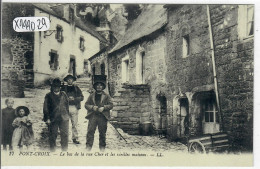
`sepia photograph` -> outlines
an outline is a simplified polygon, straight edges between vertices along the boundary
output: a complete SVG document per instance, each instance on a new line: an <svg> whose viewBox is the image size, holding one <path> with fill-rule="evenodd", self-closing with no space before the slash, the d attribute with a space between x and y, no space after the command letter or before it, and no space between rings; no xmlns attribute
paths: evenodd
<svg viewBox="0 0 260 169"><path fill-rule="evenodd" d="M163 4L153 3L87 3L74 1L41 3L27 2L2 2L1 9L1 132L1 166L181 166L252 167L254 147L254 62L255 4L195 4L167 3Z"/></svg>

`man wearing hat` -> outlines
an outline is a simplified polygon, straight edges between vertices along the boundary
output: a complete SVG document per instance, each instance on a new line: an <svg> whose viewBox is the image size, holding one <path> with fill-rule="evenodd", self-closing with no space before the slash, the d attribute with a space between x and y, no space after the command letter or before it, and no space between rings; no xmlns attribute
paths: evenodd
<svg viewBox="0 0 260 169"><path fill-rule="evenodd" d="M90 151L92 147L94 139L94 135L96 128L97 127L98 127L99 133L99 147L101 151L105 151L104 150L106 146L106 137L107 125L107 121L110 117L110 111L113 107L113 104L110 96L103 91L106 87L106 76L104 75L95 75L94 78L93 88L96 90L90 95L85 104L85 108L88 110L86 118L89 119L88 127L87 131L87 135L86 148Z"/></svg>
<svg viewBox="0 0 260 169"><path fill-rule="evenodd" d="M80 89L77 85L73 84L74 80L75 82L77 78L72 75L67 75L64 79L67 83L67 85L64 85L63 89L61 90L65 91L69 99L69 112L72 125L72 139L74 144L80 144L80 142L78 140L78 111L81 107L80 103L84 100L84 97L81 90Z"/></svg>
<svg viewBox="0 0 260 169"><path fill-rule="evenodd" d="M61 142L61 147L63 151L67 151L68 147L68 140L69 120L69 101L68 97L65 92L61 91L61 81L57 78L55 78L52 83L51 86L51 92L47 93L45 97L43 110L44 116L43 120L49 125L49 142L51 151L55 151L56 145L56 140L58 132L58 128L60 130Z"/></svg>

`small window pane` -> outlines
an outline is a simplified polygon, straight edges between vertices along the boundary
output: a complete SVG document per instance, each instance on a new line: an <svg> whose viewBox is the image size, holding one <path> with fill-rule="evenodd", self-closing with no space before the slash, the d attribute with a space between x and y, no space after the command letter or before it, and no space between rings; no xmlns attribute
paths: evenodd
<svg viewBox="0 0 260 169"><path fill-rule="evenodd" d="M209 112L205 112L205 122L209 122Z"/></svg>
<svg viewBox="0 0 260 169"><path fill-rule="evenodd" d="M210 112L210 120L208 121L213 122L214 122L214 113L212 112Z"/></svg>
<svg viewBox="0 0 260 169"><path fill-rule="evenodd" d="M186 58L189 54L189 42L190 44L189 40L189 36L187 35L183 37L183 58Z"/></svg>
<svg viewBox="0 0 260 169"><path fill-rule="evenodd" d="M247 14L247 35L253 35L254 23L254 8L251 4L249 7L248 5Z"/></svg>

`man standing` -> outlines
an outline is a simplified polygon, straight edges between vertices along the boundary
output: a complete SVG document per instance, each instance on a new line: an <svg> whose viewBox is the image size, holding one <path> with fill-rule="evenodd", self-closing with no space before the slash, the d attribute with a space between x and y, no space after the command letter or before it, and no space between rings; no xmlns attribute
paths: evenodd
<svg viewBox="0 0 260 169"><path fill-rule="evenodd" d="M85 104L85 107L88 111L86 118L89 119L87 134L87 138L86 145L87 150L90 151L93 145L94 138L94 134L96 129L96 127L98 127L99 133L99 147L101 151L104 151L106 146L106 137L107 125L107 121L110 117L110 111L113 107L113 104L110 96L103 91L105 89L106 85L106 76L104 75L95 75L94 77L94 81L93 88L96 90L89 97Z"/></svg>
<svg viewBox="0 0 260 169"><path fill-rule="evenodd" d="M47 93L45 97L43 110L44 116L43 120L48 124L49 128L49 142L51 151L55 151L56 145L56 140L58 132L58 128L60 130L61 140L61 145L62 151L67 151L68 147L68 140L69 120L69 101L67 96L65 92L60 91L61 89L61 81L57 78L55 78L52 83L51 88L51 92Z"/></svg>
<svg viewBox="0 0 260 169"><path fill-rule="evenodd" d="M76 77L75 77L71 75L67 75L64 79L67 83L67 85L64 85L63 89L61 90L65 91L69 99L69 112L72 125L72 139L74 144L80 144L80 142L78 140L78 111L81 107L80 103L84 100L84 96L83 96L82 92L79 87L72 83L75 81L76 81Z"/></svg>

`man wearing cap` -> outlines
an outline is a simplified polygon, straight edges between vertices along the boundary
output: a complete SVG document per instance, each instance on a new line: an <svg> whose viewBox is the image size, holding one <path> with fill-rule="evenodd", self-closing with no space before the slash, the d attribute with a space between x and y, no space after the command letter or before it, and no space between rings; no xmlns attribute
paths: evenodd
<svg viewBox="0 0 260 169"><path fill-rule="evenodd" d="M69 100L65 92L61 91L61 81L57 78L55 78L52 83L51 86L51 92L47 93L45 97L43 110L44 116L43 120L48 124L49 128L49 142L51 151L55 151L56 145L56 140L58 132L58 128L60 130L61 142L61 147L63 151L67 151L68 147L68 140L69 120Z"/></svg>
<svg viewBox="0 0 260 169"><path fill-rule="evenodd" d="M80 142L78 140L78 111L81 107L80 103L84 100L84 97L81 90L80 89L77 85L73 84L74 81L76 81L76 77L75 77L71 75L67 75L64 79L67 83L67 85L64 85L63 89L61 90L65 91L69 99L69 112L72 125L72 139L74 144L80 144Z"/></svg>
<svg viewBox="0 0 260 169"><path fill-rule="evenodd" d="M88 123L86 147L88 151L90 151L93 145L94 138L94 134L96 129L96 127L98 127L99 133L99 147L101 151L104 151L106 146L106 137L107 125L107 121L110 117L110 111L113 107L113 104L110 96L103 91L105 89L106 85L106 76L104 75L95 75L94 78L94 82L93 87L95 90L89 97L85 104L85 107L88 111L86 118L89 119L89 123Z"/></svg>

